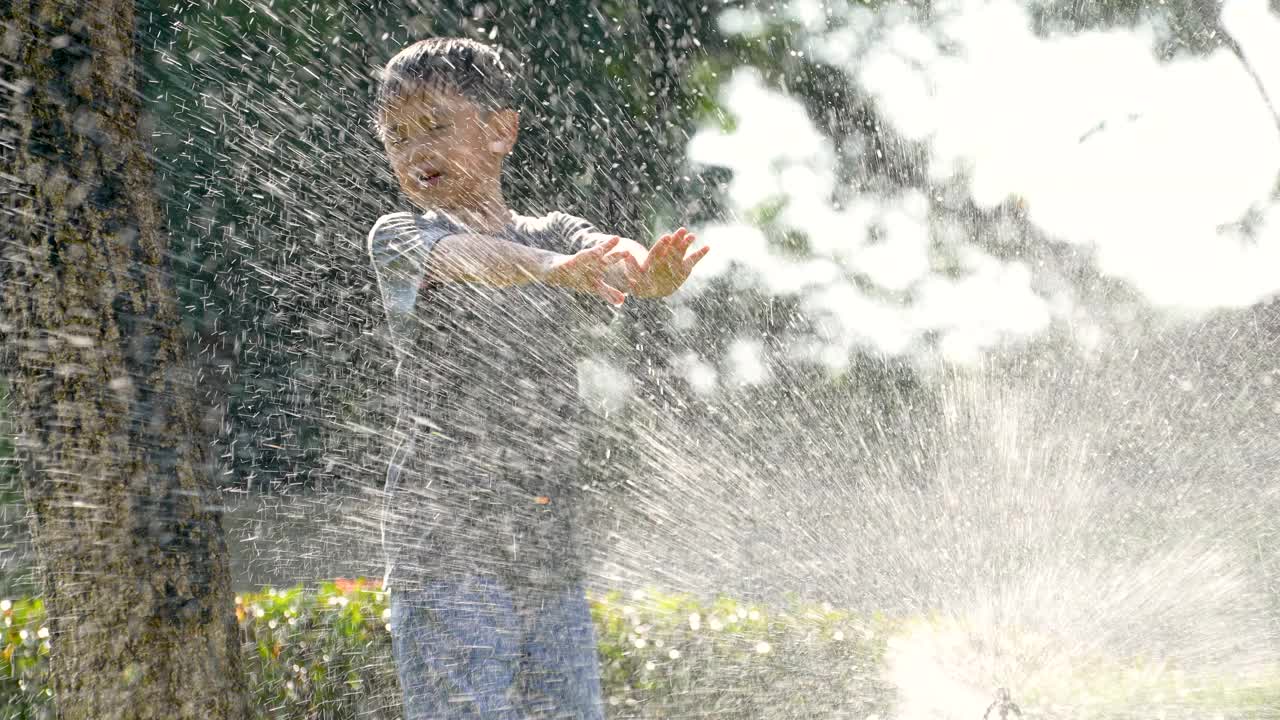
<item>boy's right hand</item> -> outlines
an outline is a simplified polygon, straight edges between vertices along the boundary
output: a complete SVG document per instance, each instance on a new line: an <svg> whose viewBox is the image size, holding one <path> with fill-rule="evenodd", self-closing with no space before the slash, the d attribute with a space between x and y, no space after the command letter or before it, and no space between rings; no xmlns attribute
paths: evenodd
<svg viewBox="0 0 1280 720"><path fill-rule="evenodd" d="M621 239L616 237L572 255L556 255L546 265L540 279L547 284L593 294L616 306L621 305L625 299L624 293L606 282L605 277L607 269L618 262L627 263L626 271L629 277L635 269L635 258L626 251L612 252Z"/></svg>

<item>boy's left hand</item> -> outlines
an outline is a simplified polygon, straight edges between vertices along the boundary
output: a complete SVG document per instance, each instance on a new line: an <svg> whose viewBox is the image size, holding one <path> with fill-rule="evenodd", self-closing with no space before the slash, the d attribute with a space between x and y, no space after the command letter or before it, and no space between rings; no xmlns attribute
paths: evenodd
<svg viewBox="0 0 1280 720"><path fill-rule="evenodd" d="M673 234L663 235L648 252L643 262L632 268L630 287L632 295L639 298L657 298L669 296L683 284L696 264L706 255L710 248L705 246L691 253L687 251L697 238L683 226Z"/></svg>

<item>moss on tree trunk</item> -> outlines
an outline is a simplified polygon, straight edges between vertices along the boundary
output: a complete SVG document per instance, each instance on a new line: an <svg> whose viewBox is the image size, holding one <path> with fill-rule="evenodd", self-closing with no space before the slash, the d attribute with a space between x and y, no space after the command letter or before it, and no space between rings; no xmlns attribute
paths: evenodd
<svg viewBox="0 0 1280 720"><path fill-rule="evenodd" d="M187 361L162 220L141 125L134 45L134 8L131 0L12 1L0 41L10 109L5 119L3 235L0 323L24 484L50 621L55 698L59 717L90 720L118 718L244 718L246 709L229 568L213 468L199 437L193 399L197 378Z"/></svg>

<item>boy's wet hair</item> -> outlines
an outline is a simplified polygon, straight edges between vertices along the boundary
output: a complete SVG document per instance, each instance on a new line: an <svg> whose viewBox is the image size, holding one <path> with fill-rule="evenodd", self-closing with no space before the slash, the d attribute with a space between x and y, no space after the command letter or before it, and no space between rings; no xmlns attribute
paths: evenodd
<svg viewBox="0 0 1280 720"><path fill-rule="evenodd" d="M515 77L504 62L504 53L496 48L466 38L437 37L419 41L398 52L385 66L380 78L373 116L374 127L379 139L385 139L387 110L392 102L412 92L425 89L450 89L488 111L515 109Z"/></svg>

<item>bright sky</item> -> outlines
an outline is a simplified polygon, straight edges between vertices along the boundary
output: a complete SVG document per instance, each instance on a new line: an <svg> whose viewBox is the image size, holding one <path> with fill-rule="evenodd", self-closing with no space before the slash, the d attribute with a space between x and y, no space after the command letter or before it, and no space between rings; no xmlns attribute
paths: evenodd
<svg viewBox="0 0 1280 720"><path fill-rule="evenodd" d="M1161 63L1153 56L1160 28L1122 29L1046 38L1032 34L1027 10L1014 2L941 2L931 28L854 6L834 29L824 28L815 2L791 2L783 10L810 30L801 48L840 68L873 98L895 132L929 146L929 174L938 186L967 176L966 190L979 206L994 206L1012 197L1024 199L1030 220L1049 241L1085 247L1101 273L1127 282L1158 308L1182 312L1251 305L1280 292L1280 205L1275 196L1280 165L1280 128L1245 66L1228 50ZM925 187L888 197L846 192L837 187L835 145L816 128L800 103L766 84L757 70L743 67L724 85L721 101L738 122L731 133L707 126L687 146L691 163L730 168L729 205L740 219L767 200L787 200L777 226L806 235L817 255L801 262L772 253L762 233L742 220L700 229L701 238L715 245L685 297L695 297L710 276L731 271L738 280L780 293L802 292L808 307L828 314L826 345L809 349L837 367L855 347L903 355L921 350L927 333L934 333L946 357L963 362L998 344L1032 337L1074 310L1061 292L1050 293L1034 267L997 259L970 242L965 228L939 222ZM1280 19L1260 0L1226 0L1221 19L1274 99L1280 103ZM740 9L721 16L724 30L752 34L763 28L762 17ZM751 376L747 338L728 372ZM1257 222L1251 238L1238 230L1246 216ZM943 264L963 270L958 278L934 271ZM830 202L833 196L850 198L841 208Z"/></svg>

